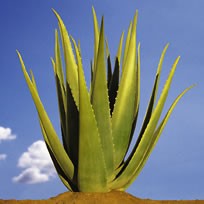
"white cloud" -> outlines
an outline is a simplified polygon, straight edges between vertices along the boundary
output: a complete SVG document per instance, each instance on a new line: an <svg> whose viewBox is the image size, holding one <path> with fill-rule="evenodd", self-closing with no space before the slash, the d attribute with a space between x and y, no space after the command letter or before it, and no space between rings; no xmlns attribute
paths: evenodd
<svg viewBox="0 0 204 204"><path fill-rule="evenodd" d="M0 160L4 160L8 157L7 156L6 154L0 154Z"/></svg>
<svg viewBox="0 0 204 204"><path fill-rule="evenodd" d="M1 126L0 127L0 143L3 141L13 140L16 139L16 135L12 134L12 130L9 128L5 128ZM0 154L0 161L3 160L5 160L7 157L7 155L5 154Z"/></svg>
<svg viewBox="0 0 204 204"><path fill-rule="evenodd" d="M12 134L12 130L9 128L5 128L1 126L0 127L0 144L1 142L1 141L12 140L16 139L16 135Z"/></svg>
<svg viewBox="0 0 204 204"><path fill-rule="evenodd" d="M35 142L29 147L28 146L28 150L21 155L18 161L18 167L25 169L17 176L13 178L13 182L17 182L29 184L33 184L45 182L49 181L52 178L56 176L56 171L53 164L47 149L44 141L40 140Z"/></svg>

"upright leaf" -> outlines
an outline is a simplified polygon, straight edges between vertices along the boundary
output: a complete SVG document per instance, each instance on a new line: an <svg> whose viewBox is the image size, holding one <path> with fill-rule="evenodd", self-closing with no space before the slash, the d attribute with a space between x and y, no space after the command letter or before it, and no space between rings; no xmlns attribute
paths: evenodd
<svg viewBox="0 0 204 204"><path fill-rule="evenodd" d="M107 191L107 179L106 170L102 146L96 120L94 114L94 112L90 103L89 95L87 89L83 71L82 64L78 49L75 42L74 43L78 65L79 81L79 110L80 108L79 117L79 150L78 173L78 186L80 191L94 192L92 191L98 192Z"/></svg>
<svg viewBox="0 0 204 204"><path fill-rule="evenodd" d="M112 128L113 132L114 150L115 156L114 154L115 169L119 166L123 159L127 150L128 145L129 141L134 114L135 110L134 111L135 105L135 96L136 82L135 84L136 76L136 65L135 67L136 59L136 33L137 15L137 11L134 18L132 31L130 39L130 45L128 51L127 58L123 68L124 72L123 72L120 84L116 101L112 117Z"/></svg>
<svg viewBox="0 0 204 204"><path fill-rule="evenodd" d="M69 36L66 28L61 18L58 13L54 10L53 10L58 20L61 36L62 40L62 44L64 52L64 56L66 69L66 80L69 85L74 99L77 106L78 108L79 100L79 93L78 84L78 78L77 67L72 49L72 48Z"/></svg>
<svg viewBox="0 0 204 204"><path fill-rule="evenodd" d="M65 85L64 80L65 82L64 75L62 64L61 55L60 48L60 44L58 34L58 32L59 31L55 30L55 56L56 68L56 72L59 78L60 82L61 85L63 89L65 89Z"/></svg>
<svg viewBox="0 0 204 204"><path fill-rule="evenodd" d="M94 26L94 65L93 70L95 71L96 66L96 62L98 54L98 50L99 38L99 31L98 22L96 14L94 7L92 7L93 20Z"/></svg>
<svg viewBox="0 0 204 204"><path fill-rule="evenodd" d="M107 38L105 42L106 42L106 51L107 65L107 87L111 86L110 85L111 80L112 76L112 70L111 61L109 48Z"/></svg>
<svg viewBox="0 0 204 204"><path fill-rule="evenodd" d="M107 59L107 87L109 88L111 82L112 76L112 70L111 63L110 54Z"/></svg>
<svg viewBox="0 0 204 204"><path fill-rule="evenodd" d="M98 52L97 60L96 63L95 78L93 86L93 93L92 103L96 119L100 137L106 165L107 173L110 178L113 171L113 141L111 129L111 121L109 107L108 91L107 86L106 74L105 53L105 49L104 42L105 44L104 31L104 22L102 17L100 34Z"/></svg>
<svg viewBox="0 0 204 204"><path fill-rule="evenodd" d="M66 126L66 108L65 91L64 87L61 83L60 78L58 70L57 72L58 67L54 61L53 58L52 60L51 58L54 71L55 77L56 87L58 99L58 105L60 120L61 129L63 144L65 149L68 155L67 141L65 139L66 131L67 133ZM33 79L33 74L32 77Z"/></svg>
<svg viewBox="0 0 204 204"><path fill-rule="evenodd" d="M129 149L134 133L136 126L139 110L140 98L140 42L138 45L137 60L136 77L136 87L135 102L135 106L134 119L132 125L131 131L131 135L129 141L128 149Z"/></svg>
<svg viewBox="0 0 204 204"><path fill-rule="evenodd" d="M109 86L108 94L109 94L110 110L111 116L113 112L116 99L119 85L119 76L120 72L119 68L120 64L119 66L119 61L117 57L116 56L114 71L112 76L111 79Z"/></svg>
<svg viewBox="0 0 204 204"><path fill-rule="evenodd" d="M122 67L123 69L126 60L129 47L130 42L130 38L132 30L132 21L129 26L128 33L127 34L126 41L125 45L123 58ZM122 71L123 73L123 70Z"/></svg>
<svg viewBox="0 0 204 204"><path fill-rule="evenodd" d="M66 134L64 137L65 142L66 140L66 145L68 150L68 154L73 163L77 170L78 164L79 145L79 112L76 105L72 94L71 89L68 83L67 82L66 93L67 101L66 124Z"/></svg>
<svg viewBox="0 0 204 204"><path fill-rule="evenodd" d="M118 47L117 56L119 64L121 63L121 62L122 48L124 36L124 32L123 31L120 39L120 42Z"/></svg>

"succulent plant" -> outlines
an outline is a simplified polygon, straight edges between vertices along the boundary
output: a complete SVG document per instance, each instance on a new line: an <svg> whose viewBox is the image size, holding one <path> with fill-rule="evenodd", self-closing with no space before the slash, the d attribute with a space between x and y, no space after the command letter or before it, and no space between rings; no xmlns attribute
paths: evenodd
<svg viewBox="0 0 204 204"><path fill-rule="evenodd" d="M139 111L140 95L140 44L136 48L136 29L138 12L136 11L134 18L129 27L122 58L123 32L120 40L113 71L112 72L110 55L104 33L104 19L102 18L100 30L94 8L92 8L93 13L94 31L94 58L91 64L91 80L90 89L87 88L82 64L80 46L76 44L75 40L69 35L61 18L57 12L53 10L58 20L64 57L64 62L62 61L60 43L57 29L55 32L55 56L52 60L53 65L57 91L62 139L62 144L44 108L39 96L35 80L32 71L30 77L27 72L20 53L17 51L25 78L37 110L42 133L49 152L57 172L64 185L71 191L94 192L107 192L113 190L125 190L135 179L142 169L159 138L174 108L180 99L192 86L184 90L174 101L164 117L160 122L160 118L168 93L176 67L180 57L177 58L173 64L165 85L157 103L156 100L162 65L168 45L165 46L160 58L150 99L141 129L134 147L130 150L130 145L133 137Z"/></svg>

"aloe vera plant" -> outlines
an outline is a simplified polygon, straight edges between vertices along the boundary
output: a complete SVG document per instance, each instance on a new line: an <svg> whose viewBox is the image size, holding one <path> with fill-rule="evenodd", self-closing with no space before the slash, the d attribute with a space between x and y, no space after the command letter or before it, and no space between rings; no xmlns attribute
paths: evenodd
<svg viewBox="0 0 204 204"><path fill-rule="evenodd" d="M140 44L136 48L136 29L138 12L136 11L134 18L129 27L123 53L122 49L124 34L122 34L120 40L113 71L111 65L110 54L104 32L104 19L102 18L100 30L94 9L92 9L93 13L94 31L94 58L91 64L91 80L90 89L87 88L82 63L80 46L76 44L75 40L69 35L61 18L57 12L53 10L58 20L64 57L64 64L61 57L60 41L57 29L55 32L55 56L52 62L55 77L59 108L60 121L62 136L62 144L44 108L39 96L33 73L29 76L26 69L20 53L17 51L25 78L37 110L42 133L49 152L59 176L64 185L71 191L94 192L107 192L113 190L125 190L135 179L142 169L159 138L174 108L180 99L192 86L184 90L174 101L164 117L160 122L160 118L170 87L174 73L180 57L175 60L157 103L156 100L163 60L168 46L166 45L161 55L157 70L152 92L142 126L136 142L132 150L128 153L136 125L140 101Z"/></svg>

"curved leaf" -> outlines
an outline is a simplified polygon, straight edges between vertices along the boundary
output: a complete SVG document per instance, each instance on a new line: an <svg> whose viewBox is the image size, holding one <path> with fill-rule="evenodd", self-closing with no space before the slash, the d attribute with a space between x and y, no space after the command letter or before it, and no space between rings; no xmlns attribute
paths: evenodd
<svg viewBox="0 0 204 204"><path fill-rule="evenodd" d="M154 133L149 145L144 155L143 159L140 163L139 167L136 170L129 181L127 180L126 186L125 184L123 187L123 189L129 188L127 187L134 181L141 171L146 163L149 157L157 142L167 122L175 107L180 100L184 94L192 88L195 86L190 86L190 87L185 89L175 100L169 109L164 118Z"/></svg>
<svg viewBox="0 0 204 204"><path fill-rule="evenodd" d="M137 139L137 141L133 151L136 149L140 142L144 132L148 124L152 114L156 99L160 78L162 67L163 62L167 49L169 45L170 44L167 44L162 52L158 66L155 78L154 85L152 91L152 92L148 106L144 119L141 130Z"/></svg>
<svg viewBox="0 0 204 204"><path fill-rule="evenodd" d="M39 117L47 136L48 144L50 144L50 148L54 154L56 159L57 159L58 163L65 173L67 177L68 177L71 181L74 175L74 167L70 159L67 155L52 125L40 99L37 91L35 83L33 84L27 72L23 61L21 56L19 52L17 51L23 72L29 89L39 115Z"/></svg>
<svg viewBox="0 0 204 204"><path fill-rule="evenodd" d="M76 186L66 175L58 163L56 158L55 157L55 156L50 147L49 141L46 139L45 142L46 145L49 153L54 165L59 177L64 185L71 191L76 191L74 192L78 191L77 187ZM41 130L44 137L44 138L47 138L47 136L42 124L42 122L40 122Z"/></svg>
<svg viewBox="0 0 204 204"><path fill-rule="evenodd" d="M179 56L175 61L173 65L163 90L156 107L145 130L141 140L138 146L134 151L130 158L131 159L128 159L122 170L115 181L113 183L113 188L121 188L121 186L124 186L131 177L134 172L137 171L145 155L145 153L152 139L154 133L161 114L165 102L167 97L168 93L176 67L180 58Z"/></svg>

